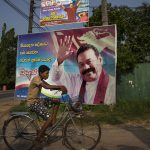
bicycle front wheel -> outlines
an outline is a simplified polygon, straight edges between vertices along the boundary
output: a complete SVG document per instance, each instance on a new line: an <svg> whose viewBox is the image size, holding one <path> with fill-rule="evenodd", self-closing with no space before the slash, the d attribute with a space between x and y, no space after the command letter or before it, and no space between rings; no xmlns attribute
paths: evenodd
<svg viewBox="0 0 150 150"><path fill-rule="evenodd" d="M76 116L68 121L65 126L64 133L64 139L67 145L73 150L90 150L94 149L99 142L101 137L101 131L100 124L98 122L94 121L87 116Z"/></svg>
<svg viewBox="0 0 150 150"><path fill-rule="evenodd" d="M19 115L20 116L14 116L9 119L9 120L4 123L3 130L3 137L6 144L11 150L29 150L31 149L33 145L33 141L36 137L37 133L37 127L33 119L27 116L23 116Z"/></svg>

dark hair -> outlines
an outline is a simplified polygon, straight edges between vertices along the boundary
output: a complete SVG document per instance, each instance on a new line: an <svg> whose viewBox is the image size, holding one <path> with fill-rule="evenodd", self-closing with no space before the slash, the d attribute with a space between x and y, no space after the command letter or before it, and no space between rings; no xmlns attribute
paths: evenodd
<svg viewBox="0 0 150 150"><path fill-rule="evenodd" d="M49 67L45 65L41 65L38 69L38 72L39 74L45 72L45 71L49 71L51 69Z"/></svg>
<svg viewBox="0 0 150 150"><path fill-rule="evenodd" d="M76 57L77 62L78 60L78 56L79 54L84 52L90 49L92 49L97 57L99 56L99 52L96 47L90 44L85 44L81 45L77 52Z"/></svg>

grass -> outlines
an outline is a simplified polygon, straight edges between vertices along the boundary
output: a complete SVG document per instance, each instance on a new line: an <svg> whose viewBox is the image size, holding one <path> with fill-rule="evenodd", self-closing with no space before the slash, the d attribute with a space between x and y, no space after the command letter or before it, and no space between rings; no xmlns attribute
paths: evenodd
<svg viewBox="0 0 150 150"><path fill-rule="evenodd" d="M26 105L26 101L24 101L22 100L19 105L18 105L14 107L11 107L13 108L9 111L14 112L27 112L28 110L27 106Z"/></svg>
<svg viewBox="0 0 150 150"><path fill-rule="evenodd" d="M83 107L92 117L92 118L97 120L101 122L101 123L114 124L119 124L128 122L142 121L146 121L144 120L150 121L150 100L132 100L119 99L121 100L117 100L117 104L113 106L101 105L84 105ZM24 111L28 111L27 107L24 106L26 106L24 101L22 101L19 106L13 107L11 111L20 111L20 112ZM64 107L62 104L61 109L61 111Z"/></svg>
<svg viewBox="0 0 150 150"><path fill-rule="evenodd" d="M95 118L100 121L106 123L112 124L116 124L125 123L129 121L141 121L150 120L150 100L126 100L120 99L122 100L117 100L117 104L113 106L100 105L94 106L85 106L85 109L95 114Z"/></svg>

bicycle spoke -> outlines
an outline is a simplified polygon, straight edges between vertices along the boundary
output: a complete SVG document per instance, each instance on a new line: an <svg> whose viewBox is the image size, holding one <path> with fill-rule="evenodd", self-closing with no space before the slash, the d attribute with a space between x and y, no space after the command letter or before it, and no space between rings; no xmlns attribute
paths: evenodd
<svg viewBox="0 0 150 150"><path fill-rule="evenodd" d="M8 121L3 130L4 140L8 147L13 150L20 150L20 146L22 150L27 150L31 148L33 144L33 140L36 138L37 134L36 132L37 130L34 124L33 119L30 118L26 116L14 116Z"/></svg>
<svg viewBox="0 0 150 150"><path fill-rule="evenodd" d="M100 139L100 128L98 124L89 121L87 122L86 123L85 118L73 118L72 120L68 121L68 122L65 127L65 139L68 145L74 150L81 150L85 149L86 150L90 150L94 148L98 143Z"/></svg>

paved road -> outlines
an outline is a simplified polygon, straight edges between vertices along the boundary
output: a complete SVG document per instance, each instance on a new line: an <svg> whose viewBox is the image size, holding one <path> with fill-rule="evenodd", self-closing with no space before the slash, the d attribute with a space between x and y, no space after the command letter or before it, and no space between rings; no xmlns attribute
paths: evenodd
<svg viewBox="0 0 150 150"><path fill-rule="evenodd" d="M97 147L96 146L95 150L150 150L150 126L145 127L139 126L130 126L122 125L120 126L103 126L102 129L102 135L101 140ZM60 149L62 150L66 150L68 149L64 146L62 146L62 141L58 141L58 142L53 143L49 146L45 147L44 150L56 150Z"/></svg>
<svg viewBox="0 0 150 150"><path fill-rule="evenodd" d="M106 127L105 125L102 129L102 137L100 142L96 148L94 149L97 150L150 150L150 127L134 126L127 126L124 125L120 126L112 126ZM51 143L47 146L44 147L43 150L69 150L63 145L62 144L62 140L58 140L53 143ZM9 150L4 144L2 139L0 139L0 144L1 150Z"/></svg>
<svg viewBox="0 0 150 150"><path fill-rule="evenodd" d="M10 98L14 97L14 90L10 90L6 91L0 91L0 100L3 100L5 98Z"/></svg>
<svg viewBox="0 0 150 150"><path fill-rule="evenodd" d="M150 122L146 124L126 124L114 126L110 125L102 125L102 135L101 140L97 147L96 146L95 150L150 150ZM1 104L0 107L0 113L1 113L3 109L3 115L0 116L0 135L2 132L2 130L1 130L3 123L6 118L8 118L8 113L6 113L6 110L9 110L10 108L19 103L14 101L10 104L6 103ZM45 150L68 150L63 144L62 146L62 141L60 140L57 141L49 144L42 149ZM0 136L0 150L9 150L4 143L2 138ZM3 108L3 107L5 107L5 112Z"/></svg>

